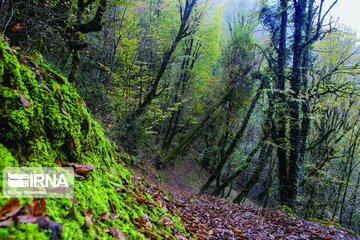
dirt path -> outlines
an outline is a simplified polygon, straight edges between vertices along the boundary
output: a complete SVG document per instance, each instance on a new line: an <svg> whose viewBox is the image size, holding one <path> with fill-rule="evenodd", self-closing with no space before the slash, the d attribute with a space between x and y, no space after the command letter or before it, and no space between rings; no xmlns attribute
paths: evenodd
<svg viewBox="0 0 360 240"><path fill-rule="evenodd" d="M333 226L325 226L298 218L293 218L281 211L276 209L272 209L254 208L243 205L234 204L225 200L209 196L201 195L184 195L180 196L176 196L176 201L172 207L181 213L182 219L186 224L188 230L192 235L198 239L207 239L211 240L220 239L254 239L258 240L275 239L287 239L291 240L300 239L321 239L325 240L338 239L345 239L350 240L359 238L352 236L348 233Z"/></svg>
<svg viewBox="0 0 360 240"><path fill-rule="evenodd" d="M186 225L187 229L195 239L218 240L226 239L230 240L237 239L246 239L265 240L270 239L283 240L314 239L333 240L342 239L351 240L360 239L334 226L326 226L316 223L293 217L277 209L268 209L252 207L247 204L240 205L215 197L197 194L197 187L191 187L187 184L189 171L194 171L195 166L190 161L180 166L175 166L170 170L165 171L167 178L166 182L160 181L154 178L152 174L144 174L138 173L149 183L153 186L151 189L161 189L171 193L173 198L164 202L164 206L173 211L179 212L183 221Z"/></svg>

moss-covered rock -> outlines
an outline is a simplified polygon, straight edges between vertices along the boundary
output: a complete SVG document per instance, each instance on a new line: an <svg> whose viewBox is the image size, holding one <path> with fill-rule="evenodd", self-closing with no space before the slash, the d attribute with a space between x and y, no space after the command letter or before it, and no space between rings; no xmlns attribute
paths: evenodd
<svg viewBox="0 0 360 240"><path fill-rule="evenodd" d="M7 46L4 42L0 40L0 171L5 167L17 166L48 167L57 166L63 162L87 163L96 167L89 175L86 180L75 180L75 197L78 202L68 199L46 199L47 215L54 221L62 224L62 239L109 239L114 238L108 228L112 227L119 230L130 239L143 239L151 235L160 239L165 238L173 238L176 233L187 235L178 217L171 215L159 204L148 204L139 202L139 198L152 202L151 196L141 189L141 183L134 184L131 174L124 166L121 159L125 154L119 153L116 148L106 137L100 125L92 117L78 93L64 77L55 72L36 54L23 56ZM36 224L17 224L4 228L0 228L0 239L46 239L51 237L50 230L40 231ZM135 219L140 218L145 214L149 217L152 227L151 232L137 225ZM86 226L83 211L92 208L92 218L93 224ZM174 225L172 229L164 226L158 220L163 216L170 217ZM100 220L100 216L106 213L112 214L111 203L115 208L118 214L112 219L108 218ZM0 198L0 208L5 205L8 199ZM21 199L22 204L31 202L31 199Z"/></svg>

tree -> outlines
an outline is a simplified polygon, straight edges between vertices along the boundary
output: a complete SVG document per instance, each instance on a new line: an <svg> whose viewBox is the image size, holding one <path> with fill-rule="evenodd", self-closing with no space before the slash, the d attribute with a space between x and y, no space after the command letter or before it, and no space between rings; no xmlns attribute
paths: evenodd
<svg viewBox="0 0 360 240"><path fill-rule="evenodd" d="M201 20L203 12L198 13L196 16L193 16L193 20L191 17L197 3L197 0L185 0L185 3L181 2L179 7L180 21L180 25L174 40L169 48L165 50L161 63L160 67L156 75L155 79L151 82L148 90L145 96L143 101L139 104L139 109L135 111L135 116L138 116L143 113L143 112L152 101L161 94L163 90L159 93L158 90L160 82L168 66L177 47L181 40L193 34L197 29Z"/></svg>
<svg viewBox="0 0 360 240"><path fill-rule="evenodd" d="M312 47L314 43L328 33L328 30L322 31L324 20L326 16L337 1L323 14L323 5L324 1L321 1L319 7L315 8L313 0L309 0L293 1L292 5L295 11L289 16L289 1L285 0L279 1L279 13L274 13L273 9L269 7L263 8L261 16L265 25L269 29L273 46L275 50L275 54L271 54L268 58L270 67L276 77L275 90L277 93L275 96L276 115L274 120L275 122L276 134L275 141L278 146L277 149L280 195L281 203L294 209L296 205L296 200L299 189L299 183L302 176L304 156L307 137L310 126L309 109L309 94L308 79L310 71L311 61L310 56ZM289 17L292 17L294 24L294 30L290 33L288 27ZM289 34L291 34L291 39L292 47L288 48ZM289 89L285 88L287 80L289 83ZM285 113L289 113L289 118L285 117ZM292 58L291 65L288 57ZM289 139L288 143L285 139Z"/></svg>
<svg viewBox="0 0 360 240"><path fill-rule="evenodd" d="M0 22L0 27L10 39L11 45L20 45L23 49L27 49L31 46L34 49L41 50L44 54L59 50L59 52L66 50L71 54L71 63L69 76L69 80L73 82L76 80L76 76L80 61L79 51L88 46L85 35L92 32L99 32L103 26L103 17L106 10L107 0L93 1L95 0L63 1L8 1L1 6L0 10L2 10L1 15L9 18ZM21 26L21 28L17 28L13 26ZM8 15L10 9L12 14ZM61 45L60 49L58 44Z"/></svg>

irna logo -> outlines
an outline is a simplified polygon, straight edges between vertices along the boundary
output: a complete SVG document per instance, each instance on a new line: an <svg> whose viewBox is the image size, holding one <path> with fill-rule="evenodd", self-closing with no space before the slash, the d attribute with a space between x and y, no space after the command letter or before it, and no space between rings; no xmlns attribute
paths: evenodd
<svg viewBox="0 0 360 240"><path fill-rule="evenodd" d="M16 174L8 173L8 184L10 187L19 188L30 188L45 187L43 188L54 187L58 188L60 187L64 187L68 188L69 186L66 179L64 174Z"/></svg>
<svg viewBox="0 0 360 240"><path fill-rule="evenodd" d="M66 168L56 167L52 168L48 167L44 168L34 167L7 167L3 169L3 197L8 198L70 198L73 196L74 188L74 179L73 168Z"/></svg>

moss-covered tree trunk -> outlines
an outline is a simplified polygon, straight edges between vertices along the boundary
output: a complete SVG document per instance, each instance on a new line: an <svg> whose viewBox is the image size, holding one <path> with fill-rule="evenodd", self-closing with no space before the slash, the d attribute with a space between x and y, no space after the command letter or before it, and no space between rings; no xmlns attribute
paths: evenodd
<svg viewBox="0 0 360 240"><path fill-rule="evenodd" d="M276 131L275 141L278 146L276 150L278 159L279 186L280 198L281 202L285 202L285 197L287 194L288 164L287 154L286 147L286 110L287 108L285 90L285 84L286 76L285 70L287 58L287 37L288 15L288 0L280 0L281 13L280 32L279 39L278 56L277 77L275 87L276 94L274 95L275 97L277 107L276 111L274 127L275 127Z"/></svg>

